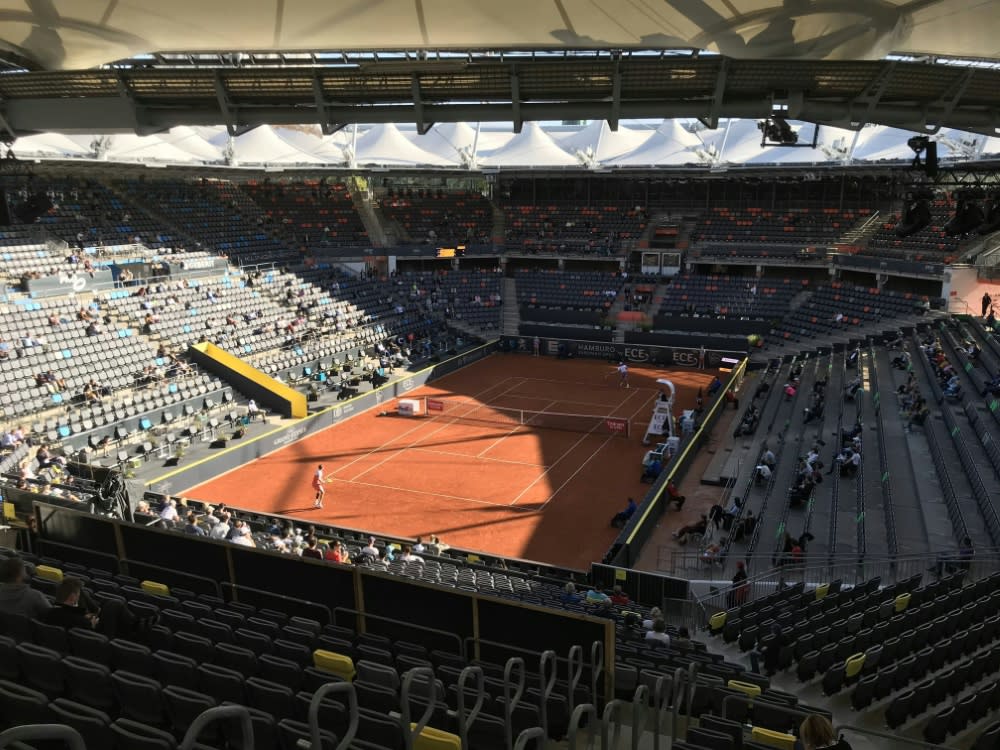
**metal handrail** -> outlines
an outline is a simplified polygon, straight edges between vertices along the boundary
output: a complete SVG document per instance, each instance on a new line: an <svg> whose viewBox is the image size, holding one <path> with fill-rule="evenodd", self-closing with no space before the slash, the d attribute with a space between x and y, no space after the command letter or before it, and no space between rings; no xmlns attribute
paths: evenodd
<svg viewBox="0 0 1000 750"><path fill-rule="evenodd" d="M204 711L196 717L188 728L179 747L179 750L192 750L195 746L197 739L207 726L216 721L231 719L239 719L240 735L241 733L239 746L243 750L254 750L254 737L252 720L248 709L241 705L225 705L211 708Z"/></svg>
<svg viewBox="0 0 1000 750"><path fill-rule="evenodd" d="M61 724L31 724L12 727L0 733L0 749L5 748L16 742L25 741L48 740L64 741L71 750L87 750L83 738L77 730L67 725Z"/></svg>
<svg viewBox="0 0 1000 750"><path fill-rule="evenodd" d="M356 734L359 722L359 709L356 691L353 684L348 682L325 682L313 693L308 710L308 723L312 748L323 748L319 719L319 714L321 705L326 696L332 693L343 693L347 695L348 701L348 713L349 721L347 729L337 745L336 750L347 750L353 741Z"/></svg>
<svg viewBox="0 0 1000 750"><path fill-rule="evenodd" d="M898 734L891 734L879 731L857 727L852 725L842 724L834 726L834 732L838 736L845 732L851 732L865 737L876 738L883 741L890 740L896 743L903 743L909 748L916 748L934 750L940 750L941 745L905 737ZM875 745L882 745L882 742L876 742Z"/></svg>

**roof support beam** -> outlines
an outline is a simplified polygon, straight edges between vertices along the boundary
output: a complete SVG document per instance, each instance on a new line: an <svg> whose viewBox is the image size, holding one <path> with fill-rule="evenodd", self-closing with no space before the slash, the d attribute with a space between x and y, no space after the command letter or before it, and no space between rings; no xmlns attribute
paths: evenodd
<svg viewBox="0 0 1000 750"><path fill-rule="evenodd" d="M321 132L325 135L329 135L336 131L331 130L332 124L329 119L322 82L319 71L314 71L312 79L313 97L318 116Z"/></svg>
<svg viewBox="0 0 1000 750"><path fill-rule="evenodd" d="M621 93L622 79L619 62L616 59L612 80L612 90L611 115L608 120L609 127L612 132L617 132L619 127L620 114L621 110Z"/></svg>
<svg viewBox="0 0 1000 750"><path fill-rule="evenodd" d="M235 137L241 134L234 117L234 113L230 106L227 92L220 71L215 70L214 83L217 102L229 135Z"/></svg>
<svg viewBox="0 0 1000 750"><path fill-rule="evenodd" d="M420 83L419 75L414 73L411 78L411 94L413 102L416 128L419 135L425 135L434 123L426 123L424 119L424 108Z"/></svg>
<svg viewBox="0 0 1000 750"><path fill-rule="evenodd" d="M720 65L711 102L708 116L704 118L699 118L700 122L710 129L714 129L718 128L719 114L722 108L725 91L728 68L728 58L723 58Z"/></svg>
<svg viewBox="0 0 1000 750"><path fill-rule="evenodd" d="M940 130L942 121L948 121L954 110L964 93L975 72L975 68L969 67L963 71L956 81L954 86L949 89L946 96L942 96L937 103L941 106L940 115L937 120L933 123L933 129L928 128L927 133L936 133Z"/></svg>
<svg viewBox="0 0 1000 750"><path fill-rule="evenodd" d="M516 67L512 65L510 77L511 95L511 105L513 125L513 133L521 133L523 126L523 120L521 110L519 79Z"/></svg>
<svg viewBox="0 0 1000 750"><path fill-rule="evenodd" d="M887 61L879 72L869 83L861 94L851 101L849 109L850 114L848 122L835 123L840 127L859 130L872 121L873 114L895 72L897 61ZM864 115L858 119L855 115L855 105L864 105Z"/></svg>

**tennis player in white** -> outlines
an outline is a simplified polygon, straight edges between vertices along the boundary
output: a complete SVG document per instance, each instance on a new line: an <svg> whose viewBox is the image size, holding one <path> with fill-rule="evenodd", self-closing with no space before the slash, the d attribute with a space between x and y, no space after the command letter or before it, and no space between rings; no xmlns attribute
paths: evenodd
<svg viewBox="0 0 1000 750"><path fill-rule="evenodd" d="M318 465L313 477L312 486L315 492L314 508L323 508L323 500L325 493L323 465Z"/></svg>
<svg viewBox="0 0 1000 750"><path fill-rule="evenodd" d="M628 366L623 360L617 368L619 375L619 387L629 388L628 375Z"/></svg>

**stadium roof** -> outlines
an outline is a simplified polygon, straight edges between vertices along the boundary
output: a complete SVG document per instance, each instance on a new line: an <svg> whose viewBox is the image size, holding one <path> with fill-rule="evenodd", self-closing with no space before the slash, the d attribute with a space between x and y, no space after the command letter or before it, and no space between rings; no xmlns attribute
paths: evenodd
<svg viewBox="0 0 1000 750"><path fill-rule="evenodd" d="M139 55L168 52L256 51L260 53L323 50L433 50L583 48L612 49L682 47L709 50L738 59L791 58L834 60L879 59L890 53L960 55L997 58L997 5L991 0L739 0L702 0L698 2L634 2L627 0L472 0L427 2L423 0L293 0L171 0L167 3L138 0L73 0L69 2L0 0L0 45L28 67L49 70L84 69Z"/></svg>
<svg viewBox="0 0 1000 750"><path fill-rule="evenodd" d="M854 130L873 123L930 134L951 127L990 136L1000 134L1000 5L993 0L740 0L739 10L728 0L648 3L625 0L492 1L362 0L257 0L153 3L136 0L76 0L72 3L0 0L0 139L53 131L64 133L131 132L146 136L180 126L224 125L233 137L262 125L318 124L328 136L349 124L413 124L422 133L441 123L508 122L520 134L524 122L604 119L615 132L621 120L697 118L713 128L725 118L761 119L773 115Z"/></svg>

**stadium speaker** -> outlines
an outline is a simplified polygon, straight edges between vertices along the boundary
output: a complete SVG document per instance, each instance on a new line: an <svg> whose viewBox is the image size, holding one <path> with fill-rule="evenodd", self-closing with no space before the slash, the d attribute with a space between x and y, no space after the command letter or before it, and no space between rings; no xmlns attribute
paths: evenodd
<svg viewBox="0 0 1000 750"><path fill-rule="evenodd" d="M934 140L927 143L924 161L924 171L929 177L933 177L937 176L938 170L937 144Z"/></svg>
<svg viewBox="0 0 1000 750"><path fill-rule="evenodd" d="M225 448L228 442L228 438L222 437L214 440L210 445L210 449L216 449Z"/></svg>
<svg viewBox="0 0 1000 750"><path fill-rule="evenodd" d="M0 226L10 226L12 222L10 208L6 191L0 190Z"/></svg>

